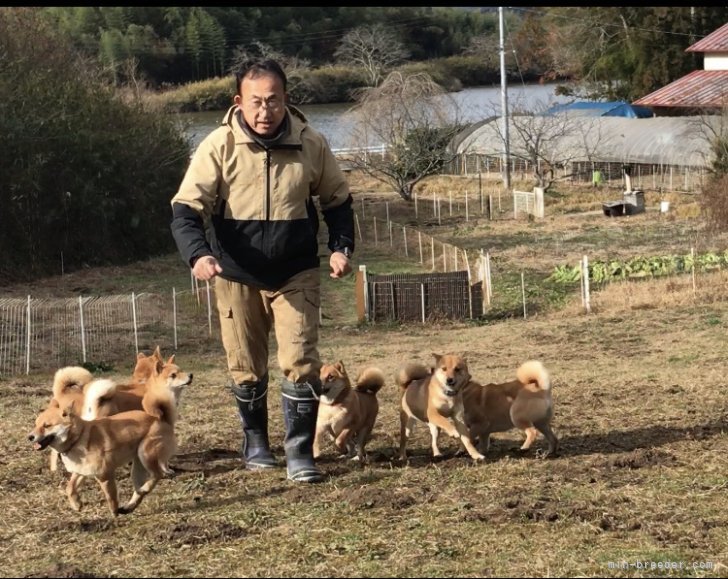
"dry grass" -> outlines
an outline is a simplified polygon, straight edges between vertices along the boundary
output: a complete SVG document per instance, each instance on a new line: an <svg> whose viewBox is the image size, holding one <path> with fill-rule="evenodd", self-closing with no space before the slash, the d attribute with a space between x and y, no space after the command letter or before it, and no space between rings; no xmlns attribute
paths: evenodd
<svg viewBox="0 0 728 579"><path fill-rule="evenodd" d="M352 373L373 363L390 375L407 358L429 363L428 353L454 351L467 355L473 375L484 382L512 379L519 364L529 358L540 358L553 375L555 408L554 428L562 446L559 458L542 460L533 452L520 455L521 435L515 431L496 435L484 465L454 455L456 442L441 437L446 460L431 461L427 430L419 427L409 445L412 460L405 466L394 460L399 428L397 390L392 380L380 391L380 414L369 449L369 466L335 459L329 448L320 465L330 478L320 485L304 486L286 482L284 468L258 474L244 471L237 456L241 434L219 344L202 342L194 352L178 351L177 361L196 376L182 401L178 435L180 449L172 464L178 475L162 482L133 515L110 521L100 490L90 482L81 489L88 506L80 515L72 512L58 490L63 478L47 471L47 455L32 451L26 437L37 411L48 401L50 374L5 380L0 387L3 438L0 471L0 508L6 521L0 532L3 576L248 576L253 577L484 576L726 576L728 567L728 456L725 335L728 328L728 275L720 272L699 277L695 295L689 277L609 285L593 295L593 315L583 315L576 294L561 311L546 311L527 320L512 318L498 322L374 327L353 324L351 286L324 279L325 300L333 312L321 329L321 353L325 360L343 359ZM513 263L527 258L544 271L552 267L554 242L540 245L540 253L519 236L538 227L544 240L561 235L561 256L577 255L590 240L600 252L616 238L636 252L663 246L671 237L650 226L656 215L622 221L588 216L549 217L543 224L500 222L485 224ZM275 454L282 456L283 429L276 366L272 362L271 433ZM713 570L686 568L676 571L608 568L610 562L712 562ZM358 261L388 269L386 251L363 246L356 252ZM699 224L677 219L657 224L700 232ZM133 267L114 274L142 282ZM131 487L126 479L120 484L123 498ZM132 360L118 372L132 371Z"/></svg>

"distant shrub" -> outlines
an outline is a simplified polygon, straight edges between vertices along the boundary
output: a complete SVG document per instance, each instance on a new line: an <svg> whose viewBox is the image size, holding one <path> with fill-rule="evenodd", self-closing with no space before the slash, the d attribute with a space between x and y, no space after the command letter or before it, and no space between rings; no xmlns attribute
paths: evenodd
<svg viewBox="0 0 728 579"><path fill-rule="evenodd" d="M171 212L169 202L181 180L189 158L189 146L179 127L168 117L150 112L137 101L124 103L102 71L94 63L80 58L63 38L37 17L37 8L8 8L0 11L0 48L2 72L0 76L0 132L3 136L0 158L0 245L4 250L0 270L0 280L28 279L58 272L61 252L66 270L107 263L121 263L173 250L169 226Z"/></svg>

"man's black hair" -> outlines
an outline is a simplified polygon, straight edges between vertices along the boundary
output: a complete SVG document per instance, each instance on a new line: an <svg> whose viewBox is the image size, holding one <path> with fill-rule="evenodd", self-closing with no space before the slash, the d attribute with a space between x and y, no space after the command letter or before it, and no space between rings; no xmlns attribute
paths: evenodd
<svg viewBox="0 0 728 579"><path fill-rule="evenodd" d="M243 79L247 77L255 78L263 74L272 74L280 78L283 84L284 93L287 88L287 78L285 73L279 63L271 59L251 59L242 63L235 72L236 84L236 92L240 95L240 89Z"/></svg>

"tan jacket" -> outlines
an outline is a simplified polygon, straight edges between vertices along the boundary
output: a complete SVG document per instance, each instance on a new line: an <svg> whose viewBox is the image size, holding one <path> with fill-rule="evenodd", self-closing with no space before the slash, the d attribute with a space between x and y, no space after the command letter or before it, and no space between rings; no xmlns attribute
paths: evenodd
<svg viewBox="0 0 728 579"><path fill-rule="evenodd" d="M223 268L222 278L276 290L292 275L319 265L317 236L319 220L312 198L318 196L322 212L329 229L329 249L354 248L353 214L348 184L324 137L308 125L304 115L293 107L288 107L287 118L289 129L287 135L269 149L260 145L241 127L242 117L234 105L226 112L222 125L207 136L195 152L177 194L172 199L173 214L172 231L181 254L190 267L199 256L215 255ZM210 244L205 237L204 224L209 219L212 227Z"/></svg>

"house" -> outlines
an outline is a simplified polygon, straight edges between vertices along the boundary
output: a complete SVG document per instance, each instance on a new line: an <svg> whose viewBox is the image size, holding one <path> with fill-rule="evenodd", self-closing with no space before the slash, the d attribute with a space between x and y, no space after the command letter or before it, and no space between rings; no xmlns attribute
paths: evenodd
<svg viewBox="0 0 728 579"><path fill-rule="evenodd" d="M657 116L682 115L719 112L728 104L728 23L687 48L686 52L704 53L703 70L696 70L657 90L635 101L634 105L651 107Z"/></svg>

